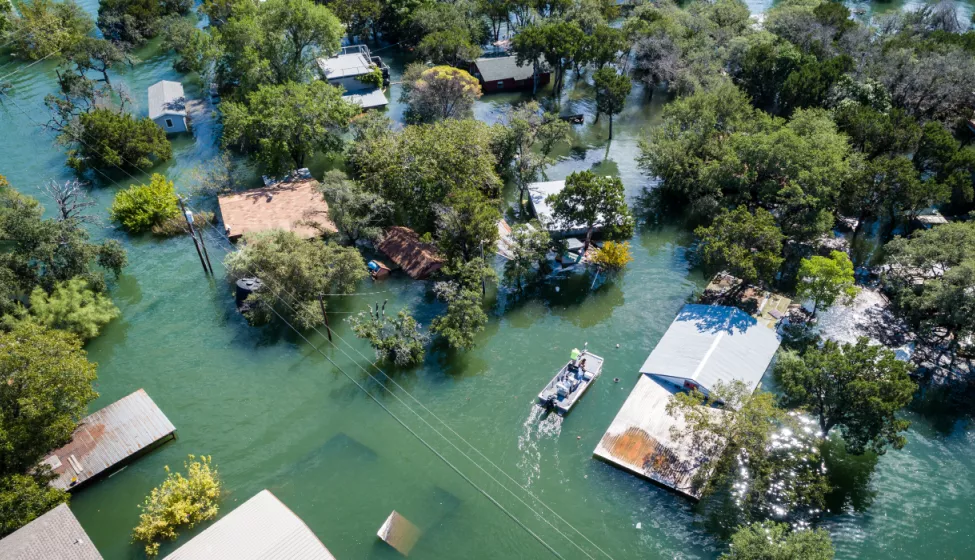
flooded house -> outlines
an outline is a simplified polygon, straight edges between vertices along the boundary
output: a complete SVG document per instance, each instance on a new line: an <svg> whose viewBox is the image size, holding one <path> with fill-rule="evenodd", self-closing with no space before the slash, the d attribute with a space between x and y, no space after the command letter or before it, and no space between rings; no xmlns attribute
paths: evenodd
<svg viewBox="0 0 975 560"><path fill-rule="evenodd" d="M507 91L530 90L534 87L534 66L529 63L518 65L516 56L496 56L477 59L471 66L471 72L480 82L483 93L490 93ZM538 88L548 84L550 80L550 72L543 67L538 76Z"/></svg>
<svg viewBox="0 0 975 560"><path fill-rule="evenodd" d="M148 111L149 117L168 134L187 132L189 129L187 121L186 100L182 83L164 80L156 83L148 88Z"/></svg>
<svg viewBox="0 0 975 560"><path fill-rule="evenodd" d="M364 109L383 107L389 103L383 90L389 83L389 69L379 56L373 56L366 45L353 45L344 47L335 55L327 58L318 58L316 62L320 74L329 84L342 87L345 91L344 97L347 101L358 104ZM381 76L380 85L371 79L377 71Z"/></svg>
<svg viewBox="0 0 975 560"><path fill-rule="evenodd" d="M0 558L7 560L103 560L102 556L95 547L91 540L74 515L67 504L61 504L0 540Z"/></svg>
<svg viewBox="0 0 975 560"><path fill-rule="evenodd" d="M277 229L291 231L303 238L310 239L338 230L328 216L328 205L318 189L319 182L313 178L308 169L300 169L279 180L265 177L265 187L218 197L218 204L228 238L232 241L238 241L244 234Z"/></svg>
<svg viewBox="0 0 975 560"><path fill-rule="evenodd" d="M423 280L441 268L443 264L443 260L437 252L436 247L432 244L423 242L413 230L400 226L390 227L376 247L414 280Z"/></svg>

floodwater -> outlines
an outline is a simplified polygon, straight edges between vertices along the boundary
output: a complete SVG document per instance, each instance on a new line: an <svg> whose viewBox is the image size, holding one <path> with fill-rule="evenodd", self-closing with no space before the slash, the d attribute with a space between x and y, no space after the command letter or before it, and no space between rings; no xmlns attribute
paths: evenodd
<svg viewBox="0 0 975 560"><path fill-rule="evenodd" d="M164 478L163 466L179 467L187 454L211 454L224 483L223 513L267 487L299 515L339 559L398 557L374 536L391 510L400 512L424 531L411 558L542 558L554 552L565 558L715 558L724 546L707 531L687 501L591 458L591 452L635 383L638 368L681 306L705 281L686 260L689 235L674 228L643 229L632 240L635 261L623 275L591 292L590 280L579 276L548 285L520 300L490 290L491 320L471 353L453 353L435 345L420 368L381 373L367 366L374 356L340 319L373 303L388 300L387 310L410 309L425 326L438 310L427 285L398 276L381 283L364 282L358 295L328 302L337 343L331 347L318 332L306 333L307 341L281 328L250 328L234 310L232 295L218 270L216 282L205 278L189 240L125 236L103 220L93 234L123 240L131 263L111 291L123 315L87 346L91 359L100 363L96 409L143 387L177 426L179 438L73 496L72 509L106 559L141 558L141 548L129 543L143 497ZM908 446L877 459L845 459L841 485L824 520L843 558L969 558L975 556L975 433L964 419L927 418L912 413ZM63 153L36 124L47 119L42 97L54 88L54 65L46 61L12 76L13 100L0 107L0 169L19 190L36 196L45 180L68 178ZM637 87L615 125L616 138L608 145L606 117L595 126L586 85L579 83L569 93L562 112L585 112L587 125L575 128L575 143L547 173L552 180L585 168L620 176L632 197L650 183L636 168L639 137L660 118L663 99ZM565 420L543 414L533 404L535 396L565 360L571 347L585 344L606 359L604 374ZM195 137L175 141L175 159L157 168L187 191L193 184L193 168L217 154L214 120L204 112L195 118ZM184 79L189 97L200 97L199 85L172 70L170 58L151 45L137 53L141 62L120 76L131 87L137 111L145 112L145 88L159 79ZM118 172L97 180L92 192L102 218L114 193L134 180ZM477 106L477 117L491 121L519 95L486 96ZM229 246L211 235L209 249L218 261ZM389 50L380 53L392 62L395 80L403 65ZM394 85L389 115L402 116ZM0 74L22 65L0 57ZM318 174L329 162L316 161L311 167ZM178 545L202 528L182 532Z"/></svg>

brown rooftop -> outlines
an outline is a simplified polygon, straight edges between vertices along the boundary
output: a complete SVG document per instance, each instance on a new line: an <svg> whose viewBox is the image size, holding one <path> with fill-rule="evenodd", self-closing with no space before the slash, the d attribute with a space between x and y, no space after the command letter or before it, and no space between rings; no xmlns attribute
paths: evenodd
<svg viewBox="0 0 975 560"><path fill-rule="evenodd" d="M308 178L302 178L292 181L282 181L266 187L232 195L218 196L218 202L229 239L235 241L247 233L278 229L291 231L303 238L312 238L320 236L325 231L336 232L336 228L328 217L328 205L317 189L318 181Z"/></svg>
<svg viewBox="0 0 975 560"><path fill-rule="evenodd" d="M443 261L438 255L434 246L420 241L419 236L411 229L400 226L396 226L389 229L381 241L377 244L377 248L384 253L413 279L423 279L441 268Z"/></svg>

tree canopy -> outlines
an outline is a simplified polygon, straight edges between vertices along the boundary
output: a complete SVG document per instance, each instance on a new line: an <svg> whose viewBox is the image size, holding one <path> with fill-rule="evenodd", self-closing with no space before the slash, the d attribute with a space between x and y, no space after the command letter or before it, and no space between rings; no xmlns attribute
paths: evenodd
<svg viewBox="0 0 975 560"><path fill-rule="evenodd" d="M91 168L116 167L129 170L138 169L142 170L149 169L158 162L172 158L172 146L164 131L154 122L148 118L139 119L128 113L108 108L96 108L78 115L77 130L67 129L59 136L60 142L73 147L69 152L68 166L82 173Z"/></svg>
<svg viewBox="0 0 975 560"><path fill-rule="evenodd" d="M583 253L588 250L596 226L604 228L609 235L614 237L627 238L631 235L634 225L626 200L622 182L618 177L598 176L591 171L572 172L566 179L565 186L559 193L549 195L547 202L551 205L553 217L560 225L568 228L575 224L579 224L586 229Z"/></svg>
<svg viewBox="0 0 975 560"><path fill-rule="evenodd" d="M387 317L383 308L382 312L370 310L359 313L349 319L353 332L360 338L368 340L375 350L377 359L381 361L391 362L398 366L408 366L421 363L425 355L425 345L429 337L420 331L420 324L405 310L400 310L396 316Z"/></svg>
<svg viewBox="0 0 975 560"><path fill-rule="evenodd" d="M478 80L463 70L447 66L437 66L429 68L421 64L414 64L407 68L403 78L402 98L409 106L408 120L415 122L434 122L446 119L463 119L472 117L474 102L481 97L481 88Z"/></svg>
<svg viewBox="0 0 975 560"><path fill-rule="evenodd" d="M730 273L746 282L764 281L771 282L784 260L781 255L785 237L776 225L774 217L766 210L759 208L754 213L750 212L742 205L736 209L719 214L710 226L696 228L695 233L700 239L698 249L702 262L707 266L716 270L726 269Z"/></svg>
<svg viewBox="0 0 975 560"><path fill-rule="evenodd" d="M613 131L613 116L623 111L625 101L631 90L632 85L629 77L620 73L613 67L605 66L594 73L593 78L596 91L597 114L602 113L608 115L610 124L609 131L609 138L612 139Z"/></svg>
<svg viewBox="0 0 975 560"><path fill-rule="evenodd" d="M333 169L325 174L319 188L328 204L328 217L335 225L339 233L349 244L354 245L361 240L375 241L382 235L383 227L389 224L393 211L392 205L378 194L367 191L357 182L349 179L344 173Z"/></svg>
<svg viewBox="0 0 975 560"><path fill-rule="evenodd" d="M117 192L109 211L112 220L117 222L126 230L135 233L145 232L156 226L179 215L179 211L174 183L161 174L155 173L150 177L150 184L131 185L128 189Z"/></svg>
<svg viewBox="0 0 975 560"><path fill-rule="evenodd" d="M842 296L849 303L857 294L853 265L848 255L840 251L832 251L829 257L824 257L816 255L802 260L800 264L796 293L798 297L813 300L813 315L820 309L829 307Z"/></svg>
<svg viewBox="0 0 975 560"><path fill-rule="evenodd" d="M788 523L764 522L741 527L732 537L729 551L721 555L721 560L789 560L801 558L805 560L833 560L835 553L831 540L827 531L823 529L804 529L792 530Z"/></svg>

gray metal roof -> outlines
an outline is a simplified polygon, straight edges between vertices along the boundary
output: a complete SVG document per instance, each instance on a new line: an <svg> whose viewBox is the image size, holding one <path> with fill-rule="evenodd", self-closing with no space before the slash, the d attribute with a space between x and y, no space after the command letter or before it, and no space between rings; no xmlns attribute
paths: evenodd
<svg viewBox="0 0 975 560"><path fill-rule="evenodd" d="M382 90L378 89L373 89L375 90L363 93L358 92L344 95L343 98L348 101L356 104L365 109L385 106L388 104L388 100Z"/></svg>
<svg viewBox="0 0 975 560"><path fill-rule="evenodd" d="M506 80L505 79L523 80L531 78L533 74L533 69L532 64L526 64L519 66L516 61L518 57L512 56L505 57L493 57L477 59L475 63L478 71L485 82Z"/></svg>
<svg viewBox="0 0 975 560"><path fill-rule="evenodd" d="M150 119L155 119L165 115L186 116L185 101L185 97L183 87L180 82L166 81L165 80L156 83L149 87L148 92L148 110Z"/></svg>
<svg viewBox="0 0 975 560"><path fill-rule="evenodd" d="M343 54L328 58L318 58L317 63L322 73L327 80L339 79L339 78L363 75L372 71L371 63L365 55L359 52Z"/></svg>
<svg viewBox="0 0 975 560"><path fill-rule="evenodd" d="M773 329L739 309L734 307L688 304L681 309L673 322L640 369L643 374L667 376L691 380L709 390L718 382L744 381L752 390L759 384L780 343L780 338Z"/></svg>
<svg viewBox="0 0 975 560"><path fill-rule="evenodd" d="M61 504L4 538L0 542L0 558L7 560L103 560L101 556L67 505Z"/></svg>
<svg viewBox="0 0 975 560"><path fill-rule="evenodd" d="M166 560L336 560L302 520L266 489L242 504L169 555Z"/></svg>
<svg viewBox="0 0 975 560"><path fill-rule="evenodd" d="M51 466L57 477L51 482L52 486L65 490L82 485L91 478L137 454L175 432L174 426L142 388L135 392L86 417L75 430L71 442L50 454L43 463ZM76 485L70 484L76 477Z"/></svg>

